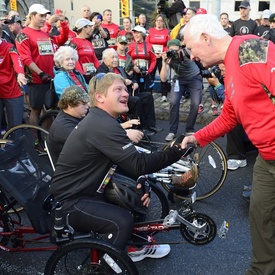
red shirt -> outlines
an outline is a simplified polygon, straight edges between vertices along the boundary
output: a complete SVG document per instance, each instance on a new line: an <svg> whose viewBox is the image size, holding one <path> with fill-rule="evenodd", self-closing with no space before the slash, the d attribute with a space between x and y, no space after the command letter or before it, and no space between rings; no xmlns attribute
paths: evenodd
<svg viewBox="0 0 275 275"><path fill-rule="evenodd" d="M107 41L109 46L109 47L117 49L116 48L116 39L120 31L120 26L114 23L111 23L107 24L102 22L101 27L104 28L108 29L108 30L110 34L110 40Z"/></svg>
<svg viewBox="0 0 275 275"><path fill-rule="evenodd" d="M127 32L128 33L130 32L133 33L130 29L129 31L123 30L121 30L118 35L119 36L125 36Z"/></svg>
<svg viewBox="0 0 275 275"><path fill-rule="evenodd" d="M152 44L154 49L156 53L162 52L166 52L167 50L167 43L170 39L169 34L169 30L165 28L158 30L155 28L150 28L148 31L149 33L147 37L146 36L146 41L147 41ZM159 47L160 46L162 47Z"/></svg>
<svg viewBox="0 0 275 275"><path fill-rule="evenodd" d="M24 73L24 69L19 56L14 45L10 43L0 40L0 77L1 81L0 90L0 98L15 98L23 95L22 94L19 88L16 77L14 72L19 73Z"/></svg>
<svg viewBox="0 0 275 275"><path fill-rule="evenodd" d="M136 66L140 66L140 60L143 64L143 60L144 62L145 60L148 65L148 74L150 74L153 70L155 68L156 62L156 57L153 51L152 44L151 44L148 42L144 42L136 43L138 42L134 42L129 45L128 52L127 52L132 58L133 62ZM146 44L146 52L145 49L144 44Z"/></svg>
<svg viewBox="0 0 275 275"><path fill-rule="evenodd" d="M79 58L78 62L76 64L75 69L81 72L82 76L83 75L87 72L94 72L100 65L100 63L97 58L95 54L95 52L91 42L86 39L82 38L74 37L70 42L70 46L71 46L77 50Z"/></svg>
<svg viewBox="0 0 275 275"><path fill-rule="evenodd" d="M61 22L60 36L49 37L49 34L41 30L36 30L29 27L25 27L16 37L16 47L23 63L27 67L33 62L45 73L53 77L54 77L53 69L54 65L53 56L59 46L63 45L68 39L69 28L66 22ZM39 76L35 72L31 72L26 75L30 82L36 84L41 84L42 82Z"/></svg>
<svg viewBox="0 0 275 275"><path fill-rule="evenodd" d="M231 130L239 123L242 125L250 140L258 149L261 156L266 160L275 160L275 69L275 45L270 41L260 39L254 35L246 35L244 36L234 36L231 43L228 48L224 61L226 67L225 88L225 99L222 112L210 125L195 133L195 136L201 146L205 145L211 141L216 139ZM269 98L262 85L263 85L269 90L274 102Z"/></svg>

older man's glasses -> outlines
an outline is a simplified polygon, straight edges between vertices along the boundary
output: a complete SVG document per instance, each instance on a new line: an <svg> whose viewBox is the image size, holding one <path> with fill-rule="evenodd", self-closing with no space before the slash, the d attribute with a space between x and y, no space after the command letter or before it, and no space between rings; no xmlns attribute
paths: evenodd
<svg viewBox="0 0 275 275"><path fill-rule="evenodd" d="M100 73L95 76L94 87L95 92L96 90L97 81L101 80L106 74L107 73Z"/></svg>

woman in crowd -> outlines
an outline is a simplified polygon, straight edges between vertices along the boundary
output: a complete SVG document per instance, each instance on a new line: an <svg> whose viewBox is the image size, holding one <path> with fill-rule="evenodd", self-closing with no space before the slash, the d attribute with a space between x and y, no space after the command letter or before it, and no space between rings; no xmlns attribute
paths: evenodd
<svg viewBox="0 0 275 275"><path fill-rule="evenodd" d="M146 30L141 26L137 25L133 30L134 36L135 41L130 44L128 48L128 54L131 56L134 63L134 76L138 83L141 92L145 91L149 91L151 92L153 84L154 79L152 79L150 74L152 73L156 65L156 57L154 53L152 44L145 41L146 34Z"/></svg>
<svg viewBox="0 0 275 275"><path fill-rule="evenodd" d="M124 19L123 17L123 27L124 29L119 32L119 36L126 36L124 35L128 32L132 32L132 21L129 17L125 17Z"/></svg>
<svg viewBox="0 0 275 275"><path fill-rule="evenodd" d="M165 26L165 17L160 14L156 16L155 23L155 27L148 30L149 33L146 39L146 41L147 41L153 45L154 52L156 56L156 65L152 74L152 78L154 79L157 68L160 73L162 66L162 53L167 51L167 43L170 39L169 35L169 31ZM162 102L167 102L167 95L170 90L170 84L167 82L169 81L163 82L161 80L160 91L162 95L162 99L161 97Z"/></svg>
<svg viewBox="0 0 275 275"><path fill-rule="evenodd" d="M79 57L78 63L76 65L76 69L79 70L84 77L87 83L88 83L91 78L95 73L96 69L101 65L97 58L93 47L91 42L87 39L91 37L92 33L92 27L95 23L83 18L76 21L74 30L78 35L70 41L69 46L70 46L76 49Z"/></svg>
<svg viewBox="0 0 275 275"><path fill-rule="evenodd" d="M76 50L69 46L62 46L54 53L54 60L55 64L54 71L55 76L54 79L54 84L55 90L59 98L65 88L72 85L76 85L87 92L88 92L88 86L83 76L79 71L75 70L75 66L78 59L78 55Z"/></svg>

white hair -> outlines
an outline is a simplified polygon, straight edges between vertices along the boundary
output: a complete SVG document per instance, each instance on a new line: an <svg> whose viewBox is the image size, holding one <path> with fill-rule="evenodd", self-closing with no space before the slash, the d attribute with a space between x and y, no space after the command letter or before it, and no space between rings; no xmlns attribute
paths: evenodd
<svg viewBox="0 0 275 275"><path fill-rule="evenodd" d="M187 34L192 35L192 41L196 43L199 42L201 34L205 33L217 39L220 39L227 36L228 35L221 25L218 19L215 15L207 14L201 14L193 16L183 29L180 34L182 35Z"/></svg>
<svg viewBox="0 0 275 275"><path fill-rule="evenodd" d="M64 59L64 55L67 54L67 53L72 55L75 61L78 61L78 55L77 51L73 48L69 46L62 46L55 52L54 57L54 61L56 66L61 67L61 65Z"/></svg>
<svg viewBox="0 0 275 275"><path fill-rule="evenodd" d="M109 48L105 49L102 53L102 57L103 61L104 59L109 57L111 55L116 54L117 56L117 53L115 49L111 48Z"/></svg>

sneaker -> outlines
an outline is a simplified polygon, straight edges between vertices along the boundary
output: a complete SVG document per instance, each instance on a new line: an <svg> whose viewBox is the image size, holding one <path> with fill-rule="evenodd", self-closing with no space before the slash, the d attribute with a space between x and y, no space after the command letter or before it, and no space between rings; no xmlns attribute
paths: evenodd
<svg viewBox="0 0 275 275"><path fill-rule="evenodd" d="M170 133L165 137L165 141L167 141L168 142L173 140L175 136L175 134L174 133Z"/></svg>
<svg viewBox="0 0 275 275"><path fill-rule="evenodd" d="M167 97L166 96L162 96L161 101L162 102L167 102Z"/></svg>
<svg viewBox="0 0 275 275"><path fill-rule="evenodd" d="M160 258L164 257L169 254L170 250L171 250L170 245L166 244L162 244L164 245L148 245L140 249L138 249L134 247L129 247L128 250L128 254L134 263L142 260L146 258Z"/></svg>
<svg viewBox="0 0 275 275"><path fill-rule="evenodd" d="M188 131L190 132L185 132L185 136L190 136L194 134L196 132Z"/></svg>
<svg viewBox="0 0 275 275"><path fill-rule="evenodd" d="M246 159L242 160L233 159L229 159L227 162L228 168L230 170L235 170L241 167L245 167L247 164L247 163Z"/></svg>
<svg viewBox="0 0 275 275"><path fill-rule="evenodd" d="M219 114L217 106L213 105L212 104L211 111L213 116L218 116Z"/></svg>
<svg viewBox="0 0 275 275"><path fill-rule="evenodd" d="M252 184L248 184L243 186L243 191L251 191L252 189Z"/></svg>
<svg viewBox="0 0 275 275"><path fill-rule="evenodd" d="M203 104L199 104L198 113L199 114L200 114L204 111L204 107Z"/></svg>

